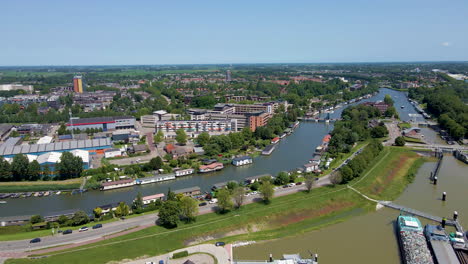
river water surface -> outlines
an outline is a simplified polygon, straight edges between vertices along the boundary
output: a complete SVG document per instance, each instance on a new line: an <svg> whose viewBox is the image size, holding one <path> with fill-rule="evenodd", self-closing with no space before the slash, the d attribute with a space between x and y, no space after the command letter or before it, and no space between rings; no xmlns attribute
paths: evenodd
<svg viewBox="0 0 468 264"><path fill-rule="evenodd" d="M175 180L107 191L92 191L79 195L63 195L44 197L34 197L15 199L7 199L7 204L0 204L0 217L38 214L47 215L69 209L81 209L90 212L97 206L124 201L130 204L139 191L143 196L159 193L166 193L168 189L175 190L189 187L198 186L204 191L208 191L214 184L233 180L240 181L247 177L268 173L275 175L281 171L295 169L307 163L311 158L316 147L320 144L323 137L332 130L333 124L309 122L302 122L293 134L281 140L276 149L270 156L261 156L254 158L254 163L250 165L241 167L227 166L222 171L205 174L197 174L179 178ZM422 117L415 116L416 112L407 99L404 93L388 89L381 89L377 95L359 102L383 100L385 94L391 95L395 102L395 106L400 115L401 119L406 121L411 119L415 120ZM330 114L331 118L338 118L344 108L338 108L334 113ZM432 138L437 139L436 134L428 128L428 133L433 133Z"/></svg>
<svg viewBox="0 0 468 264"><path fill-rule="evenodd" d="M324 264L346 263L353 264L389 264L400 263L399 252L393 222L400 213L396 210L385 208L378 211L349 219L344 222L321 229L296 236L277 240L257 243L252 245L234 249L234 255L236 259L266 259L271 252L278 259L282 254L297 253L307 257L309 251L319 254L319 263ZM434 162L425 163L418 172L414 182L408 186L404 192L396 199L395 203L438 216L451 218L454 210L458 211L460 224L466 228L468 224L468 196L467 192L468 182L467 166L451 156L446 156L440 169L438 186L432 185L428 178L435 165ZM440 198L443 191L447 192L447 202L442 202ZM429 222L420 218L423 225Z"/></svg>

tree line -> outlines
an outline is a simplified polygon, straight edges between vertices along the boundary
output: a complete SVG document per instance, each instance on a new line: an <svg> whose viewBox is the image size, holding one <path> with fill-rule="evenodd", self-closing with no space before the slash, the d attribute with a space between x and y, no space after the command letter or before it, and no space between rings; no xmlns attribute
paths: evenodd
<svg viewBox="0 0 468 264"><path fill-rule="evenodd" d="M34 160L30 162L27 156L23 154L19 154L15 155L10 163L2 157L0 157L0 181L6 182L11 181L27 181L50 180L54 175L56 179L62 180L80 177L83 170L83 161L81 157L75 156L69 152L63 152L60 161L55 164L55 172L51 171L48 164L41 166L37 160Z"/></svg>

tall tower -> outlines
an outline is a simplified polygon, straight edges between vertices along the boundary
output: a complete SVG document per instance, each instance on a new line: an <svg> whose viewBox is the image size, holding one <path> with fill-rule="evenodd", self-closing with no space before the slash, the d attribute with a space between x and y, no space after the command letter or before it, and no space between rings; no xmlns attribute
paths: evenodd
<svg viewBox="0 0 468 264"><path fill-rule="evenodd" d="M79 93L83 93L84 89L83 80L81 75L76 75L78 76L74 76L73 80L73 84L74 92Z"/></svg>
<svg viewBox="0 0 468 264"><path fill-rule="evenodd" d="M231 76L231 72L232 71L228 70L226 72L226 82L231 82L232 80Z"/></svg>

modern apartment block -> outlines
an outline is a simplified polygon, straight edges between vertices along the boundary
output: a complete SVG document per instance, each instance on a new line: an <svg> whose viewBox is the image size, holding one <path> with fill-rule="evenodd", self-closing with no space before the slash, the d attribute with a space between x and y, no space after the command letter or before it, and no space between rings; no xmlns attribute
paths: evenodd
<svg viewBox="0 0 468 264"><path fill-rule="evenodd" d="M237 119L237 129L241 130L245 127L249 127L254 132L258 126L259 127L266 125L268 121L278 108L283 104L287 110L287 102L268 102L270 103L254 104L216 104L213 110L197 109L191 109L187 112L190 114L191 120L218 120Z"/></svg>
<svg viewBox="0 0 468 264"><path fill-rule="evenodd" d="M237 119L232 119L228 120L194 120L172 121L156 121L156 131L163 131L165 138L173 138L175 135L177 130L182 129L186 132L188 136L194 138L198 136L201 132L207 132L211 135L215 135L228 134L237 131Z"/></svg>

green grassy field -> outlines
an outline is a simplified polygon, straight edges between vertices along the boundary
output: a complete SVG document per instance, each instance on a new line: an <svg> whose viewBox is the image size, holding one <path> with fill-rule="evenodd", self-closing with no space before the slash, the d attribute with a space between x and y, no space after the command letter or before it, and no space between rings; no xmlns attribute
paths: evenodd
<svg viewBox="0 0 468 264"><path fill-rule="evenodd" d="M8 241L17 240L32 239L38 237L42 237L52 235L52 229L37 230L33 230L35 231L30 230L28 226L10 226L8 227L0 227L0 241ZM81 227L86 226L90 227L97 223L104 224L113 222L118 221L122 221L118 218L112 218L112 219L101 221L91 222L87 224L78 226L68 227L63 227L60 229L64 230L68 229L77 230ZM150 212L146 212L141 214L137 214L126 216L127 219L141 216L149 214L154 214L158 211L152 211Z"/></svg>
<svg viewBox="0 0 468 264"><path fill-rule="evenodd" d="M223 215L209 214L199 216L194 224L181 224L177 229L166 229L159 226L155 226L123 236L76 248L50 253L50 257L38 259L11 259L5 263L104 263L134 258L144 255L153 256L162 254L191 245L206 242L221 241L230 242L244 240L266 240L295 235L345 220L350 217L375 209L375 205L343 186L315 188L311 193L301 192L273 199L271 204L256 203L242 206L242 208ZM349 183L363 192L373 194L373 197L388 198L396 197L402 191L408 182L405 177L409 170L415 170L415 164L420 158L413 152L404 148L387 147L380 153L361 177ZM394 172L393 168L396 164L402 165ZM387 188L379 189L384 183Z"/></svg>
<svg viewBox="0 0 468 264"><path fill-rule="evenodd" d="M31 181L9 182L0 182L0 193L26 192L42 191L59 190L64 190L79 189L81 182L81 178L72 179L63 181Z"/></svg>
<svg viewBox="0 0 468 264"><path fill-rule="evenodd" d="M427 159L418 155L414 152L406 148L392 147L387 147L380 153L378 158L374 160L374 165L371 170L369 170L357 181L351 185L368 196L376 199L387 200L394 200L404 190L409 182L407 176L410 173L415 173L417 170Z"/></svg>

